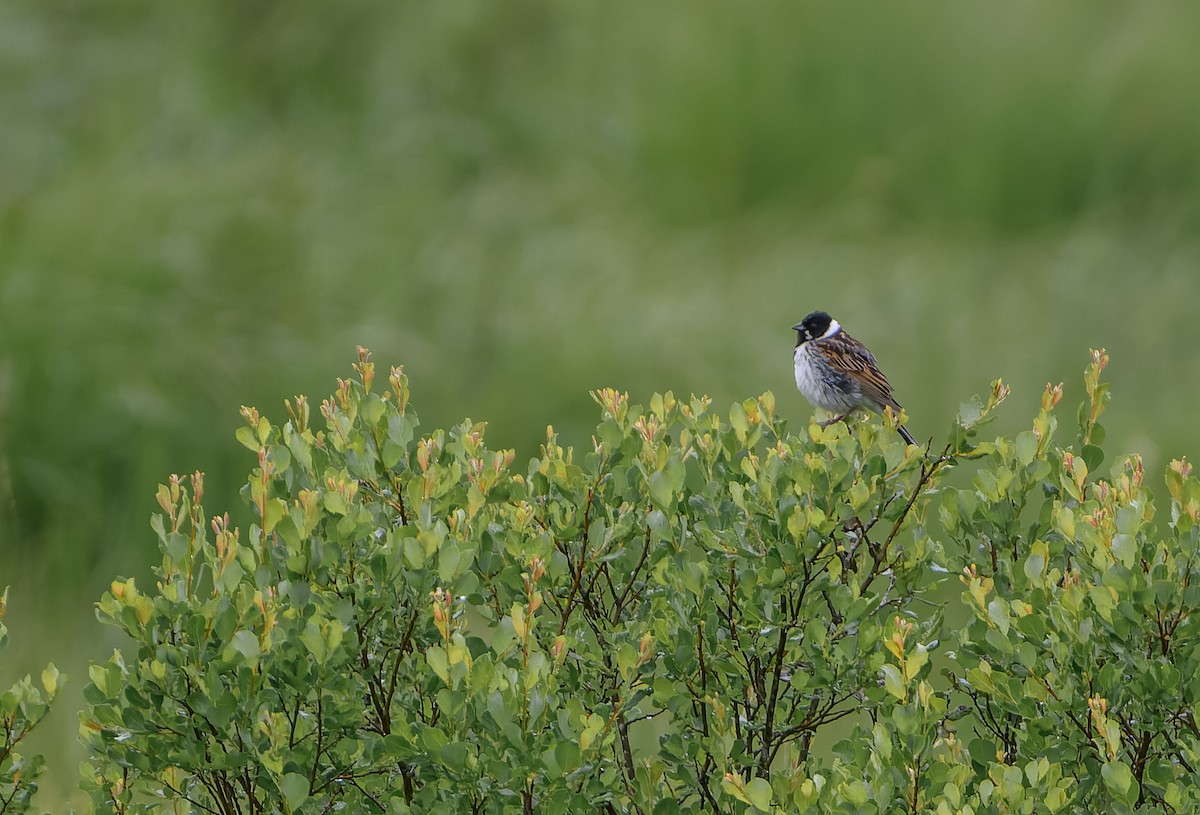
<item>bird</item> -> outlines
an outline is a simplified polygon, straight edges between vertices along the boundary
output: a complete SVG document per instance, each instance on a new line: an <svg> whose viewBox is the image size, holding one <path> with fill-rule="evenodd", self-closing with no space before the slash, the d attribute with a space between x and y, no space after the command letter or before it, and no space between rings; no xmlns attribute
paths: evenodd
<svg viewBox="0 0 1200 815"><path fill-rule="evenodd" d="M794 368L796 385L801 394L812 404L837 415L823 424L828 424L843 420L856 410L867 409L880 414L888 406L898 413L902 408L894 397L892 387L880 369L874 356L868 348L845 332L837 320L824 311L814 311L792 327L798 334L794 354ZM898 425L897 430L907 444L917 444L916 438L902 425Z"/></svg>

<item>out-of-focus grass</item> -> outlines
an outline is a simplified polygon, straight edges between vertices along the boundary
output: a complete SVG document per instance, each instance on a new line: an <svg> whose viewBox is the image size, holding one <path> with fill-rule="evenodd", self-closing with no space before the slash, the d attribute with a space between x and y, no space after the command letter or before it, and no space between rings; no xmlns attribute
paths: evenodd
<svg viewBox="0 0 1200 815"><path fill-rule="evenodd" d="M1088 346L1106 345L1113 356L1109 451L1141 450L1156 469L1171 455L1195 452L1193 407L1200 398L1195 307L1200 286L1200 95L1195 94L1200 7L1097 3L927 4L919 10L891 3L635 4L311 2L57 3L10 0L0 10L0 584L12 583L11 644L0 681L53 660L72 675L73 691L49 719L39 744L52 760L43 807L69 794L79 754L71 748L87 660L119 644L94 623L89 606L116 573L148 575L153 486L171 471L206 470L209 511L242 510L236 493L251 459L231 438L243 402L280 416L284 396L326 394L363 343L381 364L405 363L427 429L470 417L490 420L493 440L531 456L547 422L583 445L596 413L586 391L612 384L643 400L652 390L707 392L724 402L773 388L795 425L810 414L791 386L791 324L811 308L825 307L877 352L922 438L940 435L961 401L1002 375L1016 386L1000 430L1025 424L1045 381L1067 379L1074 403Z"/></svg>

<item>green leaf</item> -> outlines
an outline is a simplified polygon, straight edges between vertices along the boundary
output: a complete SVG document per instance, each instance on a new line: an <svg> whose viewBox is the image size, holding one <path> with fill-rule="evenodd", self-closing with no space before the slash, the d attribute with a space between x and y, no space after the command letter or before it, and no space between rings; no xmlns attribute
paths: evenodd
<svg viewBox="0 0 1200 815"><path fill-rule="evenodd" d="M378 394L372 393L367 396L360 402L359 409L362 416L368 425L372 426L376 425L383 416L388 405L382 400Z"/></svg>
<svg viewBox="0 0 1200 815"><path fill-rule="evenodd" d="M559 741L554 749L555 760L564 773L574 770L581 760L580 751L577 745L570 741Z"/></svg>
<svg viewBox="0 0 1200 815"><path fill-rule="evenodd" d="M978 421L982 414L982 406L973 402L965 402L960 404L958 420L961 425L968 427Z"/></svg>
<svg viewBox="0 0 1200 815"><path fill-rule="evenodd" d="M236 429L235 434L237 441L250 450L256 453L260 450L260 445L257 435L256 430L248 425L244 425Z"/></svg>
<svg viewBox="0 0 1200 815"><path fill-rule="evenodd" d="M180 563L185 559L188 553L189 547L189 541L186 535L176 532L171 532L164 535L165 545L165 553L173 562Z"/></svg>
<svg viewBox="0 0 1200 815"><path fill-rule="evenodd" d="M312 448L309 442L300 433L290 432L286 436L286 444L292 455L299 463L301 468L306 472L310 472L313 468L312 459Z"/></svg>
<svg viewBox="0 0 1200 815"><path fill-rule="evenodd" d="M263 531L268 534L274 530L279 521L283 518L287 511L287 507L283 500L275 498L268 501L265 506L265 517L263 520Z"/></svg>
<svg viewBox="0 0 1200 815"><path fill-rule="evenodd" d="M870 490L865 481L861 480L857 480L851 487L848 493L849 504L856 511L862 508L870 499L871 495Z"/></svg>
<svg viewBox="0 0 1200 815"><path fill-rule="evenodd" d="M885 690L891 695L898 699L902 700L906 698L907 693L900 670L894 665L890 663L885 663L880 670L882 674Z"/></svg>
<svg viewBox="0 0 1200 815"><path fill-rule="evenodd" d="M670 509L673 501L673 493L671 480L665 472L659 471L651 474L648 481L648 485L651 499L656 506L664 510Z"/></svg>
<svg viewBox="0 0 1200 815"><path fill-rule="evenodd" d="M309 621L300 635L301 642L318 664L325 664L328 655L325 638L322 634L320 626L314 621Z"/></svg>
<svg viewBox="0 0 1200 815"><path fill-rule="evenodd" d="M285 774L280 780L279 784L280 790L290 810L295 811L309 798L309 780L303 775L295 772Z"/></svg>
<svg viewBox="0 0 1200 815"><path fill-rule="evenodd" d="M437 569L439 578L446 584L451 584L459 572L460 565L462 565L461 558L459 551L456 547L448 545L443 547L438 553L438 564Z"/></svg>
<svg viewBox="0 0 1200 815"><path fill-rule="evenodd" d="M64 679L57 668L53 663L49 663L45 669L41 672L41 680L43 688L49 697L55 696L63 684Z"/></svg>
<svg viewBox="0 0 1200 815"><path fill-rule="evenodd" d="M323 498L324 506L328 512L338 515L346 515L349 508L343 496L334 490L330 490L324 493Z"/></svg>
<svg viewBox="0 0 1200 815"><path fill-rule="evenodd" d="M519 640L524 641L528 635L527 623L524 606L514 602L510 609L510 618L512 627L516 636Z"/></svg>
<svg viewBox="0 0 1200 815"><path fill-rule="evenodd" d="M1038 441L1037 437L1030 429L1017 434L1015 441L1015 452L1017 460L1022 466L1027 466L1032 463L1037 451Z"/></svg>
<svg viewBox="0 0 1200 815"><path fill-rule="evenodd" d="M498 690L489 694L486 703L486 708L489 714L495 723L504 726L510 723L512 720L513 713L506 704L504 699ZM581 740L581 746L586 747Z"/></svg>
<svg viewBox="0 0 1200 815"><path fill-rule="evenodd" d="M744 441L748 430L748 419L744 406L739 402L734 402L731 406L729 413L730 424L734 431L740 441Z"/></svg>
<svg viewBox="0 0 1200 815"><path fill-rule="evenodd" d="M1010 626L1010 620L1007 604L998 599L993 599L987 604L988 617L996 626L1002 636L1007 636Z"/></svg>
<svg viewBox="0 0 1200 815"><path fill-rule="evenodd" d="M1173 500L1177 501L1181 500L1183 489L1183 476L1181 470L1181 464L1177 461L1173 461L1171 466L1167 468L1165 475L1165 479L1169 493Z"/></svg>
<svg viewBox="0 0 1200 815"><path fill-rule="evenodd" d="M242 630L235 633L230 642L230 646L245 657L248 662L255 663L258 659L260 655L260 647L258 637L250 631Z"/></svg>
<svg viewBox="0 0 1200 815"><path fill-rule="evenodd" d="M885 762L890 760L893 750L893 745L890 739L890 730L881 723L877 722L872 728L872 741L874 749L879 758Z"/></svg>
<svg viewBox="0 0 1200 815"><path fill-rule="evenodd" d="M1081 455L1090 472L1096 470L1100 465L1105 457L1102 449L1094 444L1087 444L1082 447Z"/></svg>
<svg viewBox="0 0 1200 815"><path fill-rule="evenodd" d="M924 645L919 644L906 655L904 666L904 679L909 682L916 677L922 669L929 661L928 650Z"/></svg>
<svg viewBox="0 0 1200 815"><path fill-rule="evenodd" d="M1138 792L1137 785L1129 766L1117 759L1104 764L1101 769L1102 778L1106 787L1119 799L1130 804L1137 800Z"/></svg>
<svg viewBox="0 0 1200 815"><path fill-rule="evenodd" d="M1050 813L1056 813L1065 807L1069 799L1068 794L1066 789L1062 787L1055 787L1049 791L1045 797L1044 802Z"/></svg>
<svg viewBox="0 0 1200 815"><path fill-rule="evenodd" d="M773 797L773 792L770 783L765 779L756 777L747 783L744 790L746 796L754 807L761 811L770 811Z"/></svg>
<svg viewBox="0 0 1200 815"><path fill-rule="evenodd" d="M388 440L401 449L407 449L414 437L414 423L408 416L398 413L393 413L388 420Z"/></svg>
<svg viewBox="0 0 1200 815"><path fill-rule="evenodd" d="M424 548L416 537L405 537L403 540L403 551L406 563L413 569L422 569L425 565L426 557Z"/></svg>
<svg viewBox="0 0 1200 815"><path fill-rule="evenodd" d="M428 648L425 655L427 663L437 676L448 686L451 685L449 671L449 662L447 654L443 647L439 645L433 645Z"/></svg>
<svg viewBox="0 0 1200 815"><path fill-rule="evenodd" d="M1119 533L1113 536L1111 547L1112 553L1121 564L1127 568L1133 568L1137 561L1138 552L1135 538L1128 534Z"/></svg>
<svg viewBox="0 0 1200 815"><path fill-rule="evenodd" d="M859 779L854 779L844 786L844 793L846 800L854 806L860 808L866 805L871 796L871 791L863 781Z"/></svg>
<svg viewBox="0 0 1200 815"><path fill-rule="evenodd" d="M1023 572L1032 585L1038 586L1042 584L1047 562L1048 552L1047 544L1043 541L1037 540L1031 545L1029 554L1023 566Z"/></svg>
<svg viewBox="0 0 1200 815"><path fill-rule="evenodd" d="M732 778L727 775L721 782L722 788L725 792L740 801L747 804L751 804L750 800L746 794L743 786L739 783L737 779Z"/></svg>
<svg viewBox="0 0 1200 815"><path fill-rule="evenodd" d="M466 744L462 742L457 741L449 743L442 748L441 753L442 762L447 766L453 769L460 770L466 767L468 753Z"/></svg>

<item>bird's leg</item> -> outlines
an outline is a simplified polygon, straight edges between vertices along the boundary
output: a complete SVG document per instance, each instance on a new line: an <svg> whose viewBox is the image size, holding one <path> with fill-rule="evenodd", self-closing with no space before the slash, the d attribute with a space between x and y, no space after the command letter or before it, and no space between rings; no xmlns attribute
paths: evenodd
<svg viewBox="0 0 1200 815"><path fill-rule="evenodd" d="M843 421L853 413L853 409L840 415L819 423L822 428L824 428L831 424Z"/></svg>

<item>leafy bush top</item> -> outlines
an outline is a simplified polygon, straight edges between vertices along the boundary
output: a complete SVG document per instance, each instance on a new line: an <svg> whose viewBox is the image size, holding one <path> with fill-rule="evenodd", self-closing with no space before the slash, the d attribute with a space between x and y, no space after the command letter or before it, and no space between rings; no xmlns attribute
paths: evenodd
<svg viewBox="0 0 1200 815"><path fill-rule="evenodd" d="M163 557L152 592L117 580L98 606L102 618L130 633L137 651L92 668L82 729L94 753L86 782L97 810L121 812L556 812L663 813L772 811L969 813L1182 811L1196 803L1197 730L1195 716L1198 484L1182 461L1168 472L1171 519L1159 529L1137 457L1120 460L1108 480L1094 475L1102 458L1103 352L1094 353L1074 449L1054 446L1060 386L1048 388L1032 428L1011 439L979 440L979 431L1008 392L998 381L984 402L966 405L940 451L904 445L875 420L788 432L770 392L715 413L707 398L654 395L644 409L613 389L595 392L602 418L585 450L564 448L551 428L538 456L518 469L513 452L487 448L482 422L421 435L400 368L377 390L374 365L362 350L356 375L319 406L324 428L314 428L307 399L288 401L289 420L277 426L249 407L237 438L258 457L243 494L258 519L244 533L202 509L203 477L174 477L159 489L155 530ZM946 476L968 461L973 481L958 488ZM963 585L961 607L945 590L955 579Z"/></svg>

